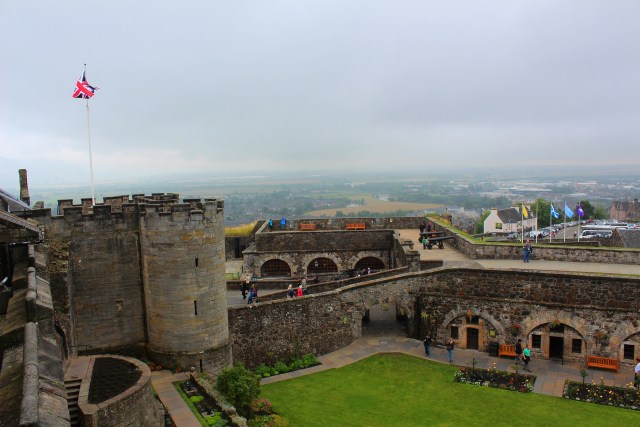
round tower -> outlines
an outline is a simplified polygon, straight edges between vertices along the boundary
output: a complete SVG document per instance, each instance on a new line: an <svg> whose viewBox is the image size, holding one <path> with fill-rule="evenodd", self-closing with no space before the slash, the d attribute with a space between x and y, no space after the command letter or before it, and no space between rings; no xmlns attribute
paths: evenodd
<svg viewBox="0 0 640 427"><path fill-rule="evenodd" d="M194 367L214 373L231 364L231 349L228 327L225 270L224 225L224 210L223 201L205 199L205 201L191 200L173 204L139 204L141 268L146 312L147 346L150 358L167 367L177 365L183 368Z"/></svg>

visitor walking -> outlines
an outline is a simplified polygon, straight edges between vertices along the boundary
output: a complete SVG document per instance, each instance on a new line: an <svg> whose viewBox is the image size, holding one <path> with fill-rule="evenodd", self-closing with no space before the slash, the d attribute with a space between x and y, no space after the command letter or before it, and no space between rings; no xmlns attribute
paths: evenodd
<svg viewBox="0 0 640 427"><path fill-rule="evenodd" d="M294 291L291 284L288 285L287 294L287 298L293 298L295 295Z"/></svg>
<svg viewBox="0 0 640 427"><path fill-rule="evenodd" d="M640 357L637 357L636 360L639 363L635 366L634 385L637 389L640 389Z"/></svg>
<svg viewBox="0 0 640 427"><path fill-rule="evenodd" d="M283 216L280 221L282 231L283 230L285 230L286 222L286 220Z"/></svg>
<svg viewBox="0 0 640 427"><path fill-rule="evenodd" d="M303 290L303 288L301 284L298 287L297 291L297 295L298 297L302 297L304 295Z"/></svg>
<svg viewBox="0 0 640 427"><path fill-rule="evenodd" d="M271 219L269 219L268 224L269 230L271 231L273 227L273 220Z"/></svg>
<svg viewBox="0 0 640 427"><path fill-rule="evenodd" d="M250 288L249 287L249 276L246 276L245 280L243 280L241 287L241 292L243 300L244 301L246 300L247 294Z"/></svg>
<svg viewBox="0 0 640 427"><path fill-rule="evenodd" d="M302 277L300 285L302 286L303 294L306 295L308 294L307 289L307 281L306 276L304 276Z"/></svg>
<svg viewBox="0 0 640 427"><path fill-rule="evenodd" d="M524 261L525 263L529 263L530 257L532 252L532 248L531 243L529 239L527 239L525 245L523 249L524 251Z"/></svg>
<svg viewBox="0 0 640 427"><path fill-rule="evenodd" d="M450 337L446 344L446 349L448 353L449 361L450 364L453 364L453 359L454 345L455 347L454 340L451 338Z"/></svg>
<svg viewBox="0 0 640 427"><path fill-rule="evenodd" d="M518 366L522 358L523 348L522 349L521 339L518 339L516 344L515 347L515 354L516 352L515 362L516 366Z"/></svg>
<svg viewBox="0 0 640 427"><path fill-rule="evenodd" d="M430 357L430 349L432 341L432 339L430 336L430 334L427 334L424 339L423 342L425 353L426 357Z"/></svg>
<svg viewBox="0 0 640 427"><path fill-rule="evenodd" d="M528 344L527 344L523 350L524 370L531 372L529 368L529 364L531 359L530 356L530 350Z"/></svg>
<svg viewBox="0 0 640 427"><path fill-rule="evenodd" d="M257 288L255 285L251 285L251 287L249 293L249 297L247 301L247 304L250 304L254 302L254 300L257 304L258 292Z"/></svg>

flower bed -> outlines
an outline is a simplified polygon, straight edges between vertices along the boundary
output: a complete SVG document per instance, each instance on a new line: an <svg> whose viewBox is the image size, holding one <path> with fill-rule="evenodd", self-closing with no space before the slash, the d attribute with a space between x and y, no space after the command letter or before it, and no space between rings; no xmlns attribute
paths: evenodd
<svg viewBox="0 0 640 427"><path fill-rule="evenodd" d="M229 423L216 403L208 396L203 396L196 383L190 380L187 380L179 383L179 387L191 404L196 410L201 419L206 425L216 427L225 427L229 425Z"/></svg>
<svg viewBox="0 0 640 427"><path fill-rule="evenodd" d="M262 377L267 377L297 370L303 369L314 366L319 365L320 363L314 354L310 353L298 358L294 358L288 363L280 361L276 362L272 367L265 364L258 365L255 370L256 374Z"/></svg>
<svg viewBox="0 0 640 427"><path fill-rule="evenodd" d="M564 387L563 397L576 400L631 409L636 410L640 410L640 390L629 387L628 388L608 386L602 384L586 383L588 384L567 380Z"/></svg>
<svg viewBox="0 0 640 427"><path fill-rule="evenodd" d="M493 368L489 369L469 368L462 368L454 375L454 382L464 383L515 391L526 393L532 391L536 379L536 375L529 375L519 374L503 371L499 371Z"/></svg>

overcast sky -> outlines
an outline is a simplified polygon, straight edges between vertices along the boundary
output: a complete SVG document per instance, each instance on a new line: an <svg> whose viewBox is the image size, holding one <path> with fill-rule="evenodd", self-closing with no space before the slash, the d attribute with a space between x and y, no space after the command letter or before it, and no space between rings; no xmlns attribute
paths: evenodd
<svg viewBox="0 0 640 427"><path fill-rule="evenodd" d="M100 88L89 102L95 183L140 176L203 172L238 176L270 171L375 170L423 169L425 173L442 168L509 165L640 164L640 0L428 1L323 0L319 1L60 1L0 0L0 185L17 186L17 168L28 168L31 186L42 186L68 178L80 183L90 178L85 101L70 97L86 62L88 82Z"/></svg>

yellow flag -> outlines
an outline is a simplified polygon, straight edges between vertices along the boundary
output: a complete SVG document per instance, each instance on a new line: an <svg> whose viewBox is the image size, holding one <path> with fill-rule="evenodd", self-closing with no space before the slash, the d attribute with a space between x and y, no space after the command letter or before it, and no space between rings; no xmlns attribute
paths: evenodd
<svg viewBox="0 0 640 427"><path fill-rule="evenodd" d="M528 212L523 202L522 207L522 212L524 217L527 218L528 218Z"/></svg>

